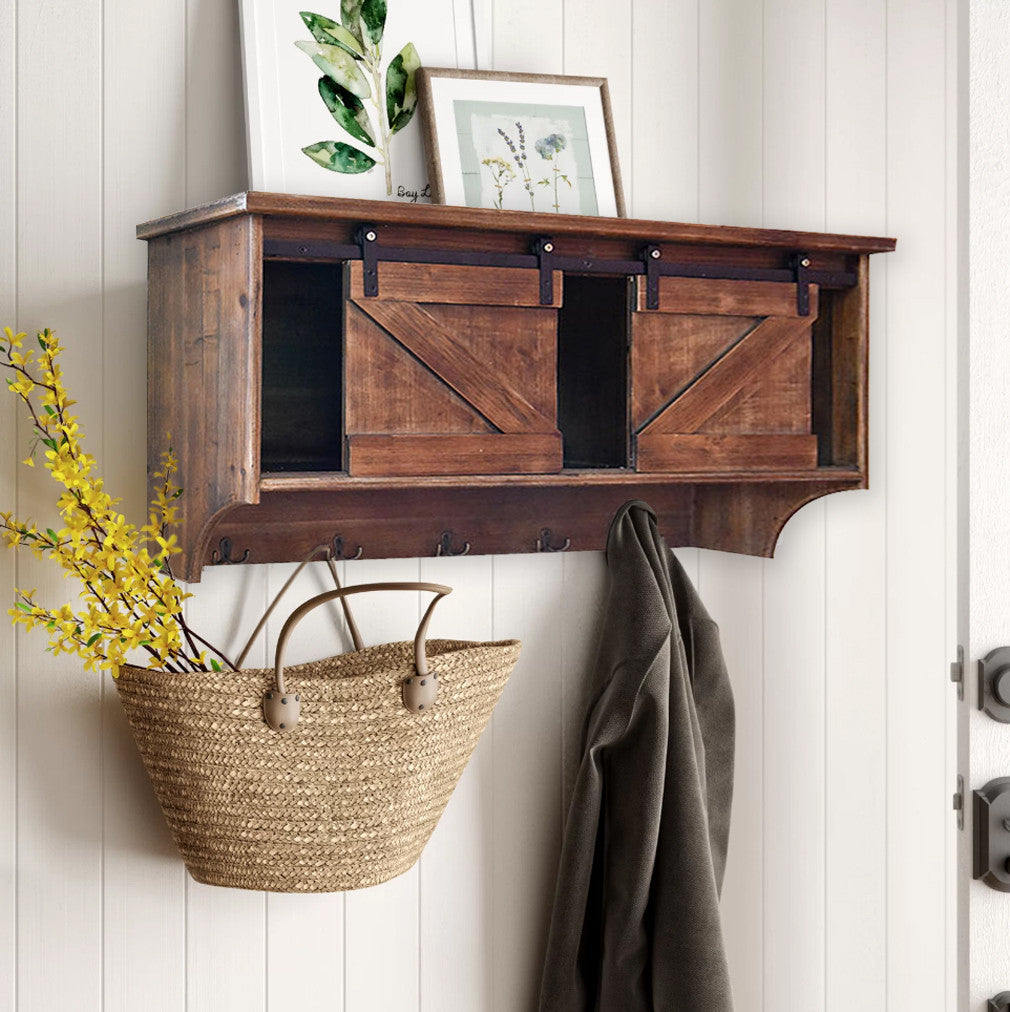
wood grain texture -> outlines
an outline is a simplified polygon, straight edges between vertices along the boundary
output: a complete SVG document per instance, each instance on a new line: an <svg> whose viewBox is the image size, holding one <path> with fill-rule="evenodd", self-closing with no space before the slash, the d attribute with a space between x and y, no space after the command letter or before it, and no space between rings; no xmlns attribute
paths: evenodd
<svg viewBox="0 0 1010 1012"><path fill-rule="evenodd" d="M771 434L682 434L649 433L640 435L637 441L637 464L640 470L657 471L689 470L698 472L727 468L747 468L755 471L814 468L817 464L817 437L810 435Z"/></svg>
<svg viewBox="0 0 1010 1012"><path fill-rule="evenodd" d="M388 302L382 299L354 301L354 305L385 331L500 431L506 433L554 432L554 419L537 410L511 383L509 377L489 372L487 364L475 357L433 313L413 302ZM347 397L351 399L363 395L366 390L375 390L374 396L382 396L376 388L384 378L356 375L353 388L349 379Z"/></svg>
<svg viewBox="0 0 1010 1012"><path fill-rule="evenodd" d="M343 358L345 431L371 433L409 432L450 433L495 432L494 426L469 403L435 374L353 303L345 306Z"/></svg>
<svg viewBox="0 0 1010 1012"><path fill-rule="evenodd" d="M478 232L510 231L535 236L544 226L522 212L321 197L313 197L249 191L136 226L138 238L147 239L224 218L239 216L247 213L304 220L371 222L380 225L421 222L428 226L472 229ZM550 234L557 236L599 235L621 239L629 236L640 241L701 244L707 246L769 247L796 251L862 253L885 252L895 249L894 239L782 230L684 224L657 221L550 214Z"/></svg>
<svg viewBox="0 0 1010 1012"><path fill-rule="evenodd" d="M370 476L450 475L557 472L562 468L562 444L560 433L478 434L461 435L353 434L348 437L348 469L351 476Z"/></svg>
<svg viewBox="0 0 1010 1012"><path fill-rule="evenodd" d="M672 434L696 432L728 404L747 393L749 384L762 377L769 364L794 344L809 340L809 322L801 317L791 319L769 317L750 331L706 370L654 418L639 430L639 436L654 433Z"/></svg>
<svg viewBox="0 0 1010 1012"><path fill-rule="evenodd" d="M632 315L630 361L631 385L630 403L631 426L637 431L673 400L712 363L757 325L761 321L748 316L718 316L710 315L636 312Z"/></svg>
<svg viewBox="0 0 1010 1012"><path fill-rule="evenodd" d="M798 317L796 286L789 283L769 281L732 281L703 278L684 278L665 276L659 278L659 310L647 310L645 278L636 278L637 290L636 311L642 313L711 314L724 315ZM817 286L811 286L809 291L810 303L810 320L817 316Z"/></svg>
<svg viewBox="0 0 1010 1012"><path fill-rule="evenodd" d="M222 223L178 237L168 237L150 245L148 335L148 443L149 493L158 479L152 478L165 448L175 448L187 494L181 501L183 560L182 578L194 576L187 566L189 558L204 556L214 516L237 502L255 502L259 486L260 315L262 280L259 221L256 217Z"/></svg>
<svg viewBox="0 0 1010 1012"><path fill-rule="evenodd" d="M484 306L541 307L538 271L522 268L500 268L491 270L477 266L398 263L394 261L381 261L378 266L379 297L385 300ZM349 297L357 301L365 298L361 262L352 262L349 271L350 280ZM557 309L562 304L563 272L553 271L553 301L550 305Z"/></svg>

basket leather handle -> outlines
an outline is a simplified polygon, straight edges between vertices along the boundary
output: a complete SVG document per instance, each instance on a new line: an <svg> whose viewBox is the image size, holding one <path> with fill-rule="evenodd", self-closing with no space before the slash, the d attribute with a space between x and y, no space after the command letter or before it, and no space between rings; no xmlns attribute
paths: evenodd
<svg viewBox="0 0 1010 1012"><path fill-rule="evenodd" d="M402 690L404 705L415 713L430 708L437 695L437 673L429 672L425 650L425 639L432 614L437 603L453 590L449 586L425 582L380 582L340 588L314 596L295 609L286 620L278 638L275 661L275 686L264 694L263 705L264 719L271 728L278 731L288 731L297 723L300 716L300 694L287 691L284 678L283 653L288 639L299 621L311 610L330 601L365 592L393 590L426 591L436 595L422 616L414 640L414 659L415 675L405 680Z"/></svg>
<svg viewBox="0 0 1010 1012"><path fill-rule="evenodd" d="M234 664L235 669L241 668L253 644L281 599L307 564L318 556L322 556L327 564L336 587L340 589L341 585L332 556L332 549L329 545L323 544L315 547L299 564L276 594L253 630ZM363 646L360 634L345 598L341 604L355 650L361 650Z"/></svg>

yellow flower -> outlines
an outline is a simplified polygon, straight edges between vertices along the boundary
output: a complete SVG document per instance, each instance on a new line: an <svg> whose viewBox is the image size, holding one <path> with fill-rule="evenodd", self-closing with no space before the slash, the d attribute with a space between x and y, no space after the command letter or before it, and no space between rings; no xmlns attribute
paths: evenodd
<svg viewBox="0 0 1010 1012"><path fill-rule="evenodd" d="M179 466L170 447L162 456L161 467L155 474L159 484L152 498L147 524L138 529L114 508L119 502L106 492L94 458L83 451L80 421L68 411L75 402L67 396L58 360L61 348L56 336L48 329L36 335L42 353L36 362L36 350L21 351L26 336L5 328L0 336L0 365L11 371L7 386L32 412L37 438L45 448L45 467L62 489L57 504L64 525L57 531L46 527L44 534L31 524L18 521L11 513L0 512L0 533L9 547L28 547L39 557L49 557L82 583L83 609L76 612L69 603L50 611L36 604L33 592L18 592L11 616L29 629L41 624L50 632L50 649L55 653L71 653L83 658L86 670L112 670L115 675L131 650L146 649L150 666L185 671L207 669L207 654L184 642L182 634L182 603L189 597L173 580L167 568L169 557L181 551L176 534L168 531L180 521L175 501L181 493L172 480ZM35 466L31 455L23 463ZM32 373L41 369L42 380Z"/></svg>

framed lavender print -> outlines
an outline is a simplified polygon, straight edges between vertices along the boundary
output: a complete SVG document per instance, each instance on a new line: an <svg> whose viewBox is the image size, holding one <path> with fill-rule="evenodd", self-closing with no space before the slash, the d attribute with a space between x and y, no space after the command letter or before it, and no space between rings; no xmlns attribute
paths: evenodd
<svg viewBox="0 0 1010 1012"><path fill-rule="evenodd" d="M625 210L606 79L485 72L421 67L417 74L418 96L433 202L463 206L583 215L624 216Z"/></svg>

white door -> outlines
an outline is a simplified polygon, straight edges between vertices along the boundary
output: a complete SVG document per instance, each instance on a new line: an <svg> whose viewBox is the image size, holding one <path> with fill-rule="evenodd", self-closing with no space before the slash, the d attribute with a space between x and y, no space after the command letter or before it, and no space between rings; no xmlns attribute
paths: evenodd
<svg viewBox="0 0 1010 1012"><path fill-rule="evenodd" d="M1010 420L1007 413L1010 386L1010 113L1010 5L989 0L967 5L967 58L962 79L962 149L968 184L962 208L962 329L960 409L962 460L960 479L960 582L959 635L966 652L966 697L959 709L959 769L966 783L966 823L959 845L959 1009L984 1009L988 1000L1010 988L1010 896L972 879L973 824L970 794L995 778L1010 776L1010 724L996 721L980 709L976 662L995 648L1010 644Z"/></svg>

